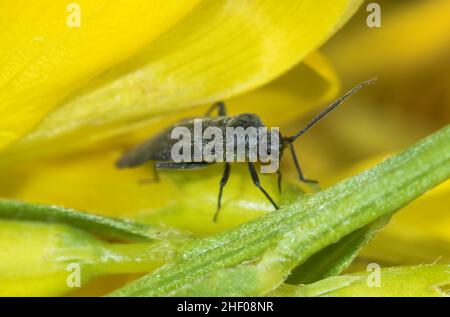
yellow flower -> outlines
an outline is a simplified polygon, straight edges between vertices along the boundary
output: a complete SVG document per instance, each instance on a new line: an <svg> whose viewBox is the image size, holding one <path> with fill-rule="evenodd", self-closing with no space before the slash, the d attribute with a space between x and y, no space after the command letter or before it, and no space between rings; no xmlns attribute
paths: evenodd
<svg viewBox="0 0 450 317"><path fill-rule="evenodd" d="M447 0L397 4L381 1L383 28L370 30L365 23L367 12L362 8L342 31L328 41L358 9L363 0L261 0L245 1L223 0L170 0L132 1L78 0L80 27L72 27L66 22L72 12L65 1L56 0L49 3L17 1L0 3L0 128L0 196L36 203L55 204L99 214L136 219L151 224L175 227L202 236L226 229L270 211L272 207L253 186L244 167L235 166L224 198L221 221L212 224L222 166L203 171L163 173L160 183L142 185L138 181L154 177L149 165L125 171L115 169L114 162L123 152L179 119L204 113L205 106L219 100L226 100L229 113L257 112L268 126L279 126L288 134L298 130L307 117L338 96L341 86L347 88L362 80L378 76L379 82L354 97L341 109L296 144L306 174L320 180L323 186L328 186L380 160L380 154L398 151L441 126L450 118L446 88L450 78L440 79L450 69L449 46L450 20L444 16L450 7ZM350 270L363 269L367 261L376 261L383 265L405 265L450 260L449 180L442 185L401 211L378 237L364 249ZM30 285L26 295L63 293L61 286L62 277L58 275ZM283 161L284 179L296 182L292 162ZM276 178L265 174L262 179L273 196L277 196ZM287 184L279 200L286 201L300 188ZM101 295L111 289L97 284L86 291ZM322 53L316 51L326 42Z"/></svg>
<svg viewBox="0 0 450 317"><path fill-rule="evenodd" d="M0 115L2 119L0 135L0 148L4 148L16 142L34 130L38 123L69 100L71 95L112 67L143 50L146 44L152 41L172 26L192 9L199 1L133 1L132 5L127 1L113 1L98 0L76 2L80 9L80 27L72 28L68 22L70 11L67 1L38 2L31 4L27 1L3 1L0 5L2 16L2 31L0 35L0 90L2 103Z"/></svg>

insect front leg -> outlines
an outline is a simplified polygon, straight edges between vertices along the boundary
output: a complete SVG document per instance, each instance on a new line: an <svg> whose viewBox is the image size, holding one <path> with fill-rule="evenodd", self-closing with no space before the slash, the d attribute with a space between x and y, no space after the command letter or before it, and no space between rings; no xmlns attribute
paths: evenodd
<svg viewBox="0 0 450 317"><path fill-rule="evenodd" d="M290 141L289 143L290 151L296 168L298 175L299 178L302 182L307 183L317 184L318 182L318 181L310 179L306 179L304 176L302 171L298 160L296 154L293 144Z"/></svg>
<svg viewBox="0 0 450 317"><path fill-rule="evenodd" d="M226 116L226 108L224 103L222 102L216 102L218 103L213 104L208 110L205 114L206 117L210 116L210 115L217 107L218 111L218 115L219 117Z"/></svg>
<svg viewBox="0 0 450 317"><path fill-rule="evenodd" d="M279 168L277 171L277 180L278 190L280 194L282 191L282 174Z"/></svg>
<svg viewBox="0 0 450 317"><path fill-rule="evenodd" d="M253 181L254 185L261 190L261 191L271 203L274 207L276 209L280 209L271 197L260 184L259 178L257 174L257 172L252 162L248 162L249 171Z"/></svg>
<svg viewBox="0 0 450 317"><path fill-rule="evenodd" d="M230 163L226 162L224 172L220 182L220 186L218 198L218 203L216 212L214 216L213 221L216 222L217 220L218 215L221 208L221 200L224 186L225 186L229 178L230 172Z"/></svg>

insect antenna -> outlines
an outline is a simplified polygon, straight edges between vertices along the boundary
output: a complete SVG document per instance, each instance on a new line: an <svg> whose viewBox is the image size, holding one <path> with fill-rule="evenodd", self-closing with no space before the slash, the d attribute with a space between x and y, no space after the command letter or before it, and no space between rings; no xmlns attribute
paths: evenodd
<svg viewBox="0 0 450 317"><path fill-rule="evenodd" d="M345 94L340 98L331 104L323 110L310 121L307 125L294 135L290 137L284 138L282 139L289 144L289 147L297 172L299 178L302 182L315 184L319 183L316 180L308 179L305 177L303 173L293 145L293 143L296 139L307 131L313 126L321 119L334 109L345 101L349 97L361 88L377 80L378 79L374 78L363 82L359 84Z"/></svg>
<svg viewBox="0 0 450 317"><path fill-rule="evenodd" d="M294 135L285 139L290 143L294 142L296 139L307 131L325 116L334 109L340 105L348 98L357 91L361 88L372 83L378 79L374 78L360 83L337 100L335 101L323 110L310 121L307 125Z"/></svg>

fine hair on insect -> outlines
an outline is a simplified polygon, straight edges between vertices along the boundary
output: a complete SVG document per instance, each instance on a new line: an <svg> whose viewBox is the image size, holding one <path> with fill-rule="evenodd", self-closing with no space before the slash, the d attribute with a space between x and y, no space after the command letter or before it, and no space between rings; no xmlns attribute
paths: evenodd
<svg viewBox="0 0 450 317"><path fill-rule="evenodd" d="M293 143L329 113L340 105L348 98L362 87L374 82L377 78L374 78L360 83L343 95L320 112L294 135L284 138L278 130L275 134L267 132L266 127L258 115L249 113L239 114L228 117L224 102L218 102L212 105L203 117L185 119L178 122L164 130L148 140L125 153L116 163L117 168L130 168L142 165L147 162L153 162L154 176L154 181L159 181L158 170L168 169L175 170L182 170L203 168L213 163L224 162L224 170L219 183L219 190L216 211L212 221L217 221L221 205L223 190L229 179L231 168L231 162L245 162L248 166L249 173L254 184L265 196L275 209L280 209L269 194L262 186L254 162L264 162L260 156L250 159L250 155L257 145L260 149L260 139L251 139L248 134L238 135L233 138L232 150L236 149L236 144L241 144L244 148L242 161L234 153L231 157L213 150L209 155L181 160L174 158L174 149L179 147L180 141L179 136L174 137L174 131L182 131L195 134L197 129L197 123L201 120L201 134L208 129L215 129L224 139L229 129L234 128L246 129L259 128L259 136L268 142L269 154L277 153L276 159L280 160L285 149L289 148L299 180L305 183L318 183L316 181L305 177L296 154ZM183 148L191 154L200 150L203 155L202 149L208 145L208 141L192 138L187 141L183 140ZM281 193L281 173L277 164L278 189ZM218 111L218 116L212 117L213 110Z"/></svg>

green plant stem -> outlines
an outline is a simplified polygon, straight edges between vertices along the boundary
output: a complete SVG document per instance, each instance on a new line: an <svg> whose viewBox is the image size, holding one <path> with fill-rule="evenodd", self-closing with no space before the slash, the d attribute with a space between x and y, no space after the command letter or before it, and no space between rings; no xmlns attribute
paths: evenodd
<svg viewBox="0 0 450 317"><path fill-rule="evenodd" d="M58 223L81 229L100 236L107 239L116 239L126 241L147 241L155 239L163 239L171 237L179 237L180 233L175 230L170 230L157 228L132 221L97 215L58 206L35 204L27 203L16 200L0 199L0 218L43 222L48 223Z"/></svg>

